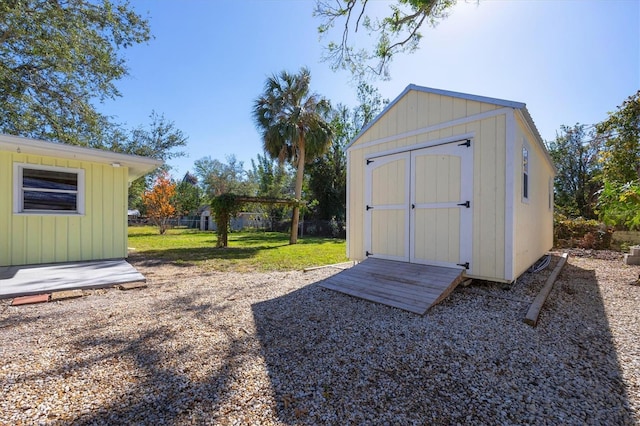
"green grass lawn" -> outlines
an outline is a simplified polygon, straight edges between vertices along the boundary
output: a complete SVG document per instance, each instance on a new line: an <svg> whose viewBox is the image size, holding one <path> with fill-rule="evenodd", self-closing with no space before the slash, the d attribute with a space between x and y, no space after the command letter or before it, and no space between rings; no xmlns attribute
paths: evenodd
<svg viewBox="0 0 640 426"><path fill-rule="evenodd" d="M130 255L133 259L144 258L162 260L178 264L191 264L200 266L207 270L249 272L253 271L298 270L308 267L346 262L346 240L315 237L299 238L297 245L289 245L289 234L257 231L229 233L228 248L215 248L217 237L215 232L206 232L190 229L168 229L165 235L160 235L156 227L142 226L129 227L129 247L134 249Z"/></svg>

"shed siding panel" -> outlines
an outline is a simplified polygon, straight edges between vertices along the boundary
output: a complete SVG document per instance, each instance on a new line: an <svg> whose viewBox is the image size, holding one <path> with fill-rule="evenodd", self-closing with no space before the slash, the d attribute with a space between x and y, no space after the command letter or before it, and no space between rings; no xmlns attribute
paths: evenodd
<svg viewBox="0 0 640 426"><path fill-rule="evenodd" d="M347 230L348 240L348 257L352 259L362 259L364 256L364 205L365 198L364 191L364 154L363 150L350 151L349 158L349 177L347 184L349 187L349 202L348 209L349 225Z"/></svg>
<svg viewBox="0 0 640 426"><path fill-rule="evenodd" d="M126 168L113 168L109 165L44 156L19 154L2 150L0 157L0 266L117 258L126 257L126 218L127 180L128 172ZM85 169L85 215L22 215L13 213L13 197L14 191L13 166L16 162L29 164L76 168ZM106 180L101 180L106 175Z"/></svg>
<svg viewBox="0 0 640 426"><path fill-rule="evenodd" d="M498 182L497 189L497 197L498 199L496 211L496 228L494 236L497 242L496 261L496 277L504 277L505 265L507 253L506 250L507 245L505 232L506 216L506 178L507 168L504 160L506 157L506 115L501 115L496 117L496 140L499 141L496 146L496 182Z"/></svg>
<svg viewBox="0 0 640 426"><path fill-rule="evenodd" d="M466 116L471 116L479 113L482 112L482 105L480 102L472 101L466 101L466 108L467 108L466 112Z"/></svg>
<svg viewBox="0 0 640 426"><path fill-rule="evenodd" d="M419 127L418 118L419 114L417 112L419 109L419 97L416 91L412 91L407 94L407 108L404 119L405 121L405 126L403 131L409 131L415 129Z"/></svg>
<svg viewBox="0 0 640 426"><path fill-rule="evenodd" d="M408 256L408 253L405 253L405 248L406 242L404 237L405 233L404 230L405 218L404 211L396 210L380 210L372 212L372 223L375 223L372 230L373 240L371 249L373 253L383 253L388 256L403 257Z"/></svg>
<svg viewBox="0 0 640 426"><path fill-rule="evenodd" d="M514 154L514 178L516 194L514 203L515 207L515 259L514 272L516 277L523 273L534 263L538 260L540 254L550 250L553 245L553 209L548 206L549 186L549 180L554 176L554 172L544 157L544 153L521 117L516 113L516 136ZM522 154L523 138L527 144L529 155L529 201L524 203L522 199L523 187L523 175Z"/></svg>
<svg viewBox="0 0 640 426"><path fill-rule="evenodd" d="M429 109L430 102L428 96L420 95L416 94L417 98L416 119L416 129L420 128L424 128L428 126L431 115Z"/></svg>

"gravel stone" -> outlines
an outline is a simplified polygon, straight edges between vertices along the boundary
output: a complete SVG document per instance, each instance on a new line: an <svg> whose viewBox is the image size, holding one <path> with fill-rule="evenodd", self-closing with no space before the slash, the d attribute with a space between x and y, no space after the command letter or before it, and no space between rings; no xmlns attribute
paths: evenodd
<svg viewBox="0 0 640 426"><path fill-rule="evenodd" d="M558 260L558 255L540 274L526 273L510 286L479 281L458 289L422 317L405 311L365 301L319 287L316 283L340 271L330 267L309 272L238 273L206 272L195 266L136 263L147 279L148 288L129 293L112 289L85 291L82 298L28 306L9 306L9 300L0 301L0 425L34 424L138 424L301 425L312 424L405 425L444 424L640 425L640 288L637 284L640 267L624 265L619 255L588 252L582 257L570 257L544 306L536 329L522 322L528 308Z"/></svg>

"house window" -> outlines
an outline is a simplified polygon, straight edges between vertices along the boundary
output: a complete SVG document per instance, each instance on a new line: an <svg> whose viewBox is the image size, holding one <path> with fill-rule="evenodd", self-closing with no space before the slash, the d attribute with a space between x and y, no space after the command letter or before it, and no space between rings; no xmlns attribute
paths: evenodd
<svg viewBox="0 0 640 426"><path fill-rule="evenodd" d="M84 209L84 171L80 169L74 169L58 167L14 163L14 213L37 214L45 213L54 214L84 214Z"/></svg>
<svg viewBox="0 0 640 426"><path fill-rule="evenodd" d="M523 201L528 201L529 197L529 168L528 149L523 145L522 154L522 162L523 178L522 195Z"/></svg>

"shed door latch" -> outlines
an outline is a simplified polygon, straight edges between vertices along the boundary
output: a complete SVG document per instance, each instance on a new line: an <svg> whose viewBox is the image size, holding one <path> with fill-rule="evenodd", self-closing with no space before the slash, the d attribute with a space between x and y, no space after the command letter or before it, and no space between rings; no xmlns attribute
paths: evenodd
<svg viewBox="0 0 640 426"><path fill-rule="evenodd" d="M470 201L465 201L467 202L456 204L459 206L463 206L467 208L470 208Z"/></svg>
<svg viewBox="0 0 640 426"><path fill-rule="evenodd" d="M466 263L459 263L456 265L463 267L467 270L469 269L469 262L464 262Z"/></svg>
<svg viewBox="0 0 640 426"><path fill-rule="evenodd" d="M463 146L470 147L471 143L471 141L472 140L468 139L464 142L457 145L459 146Z"/></svg>

